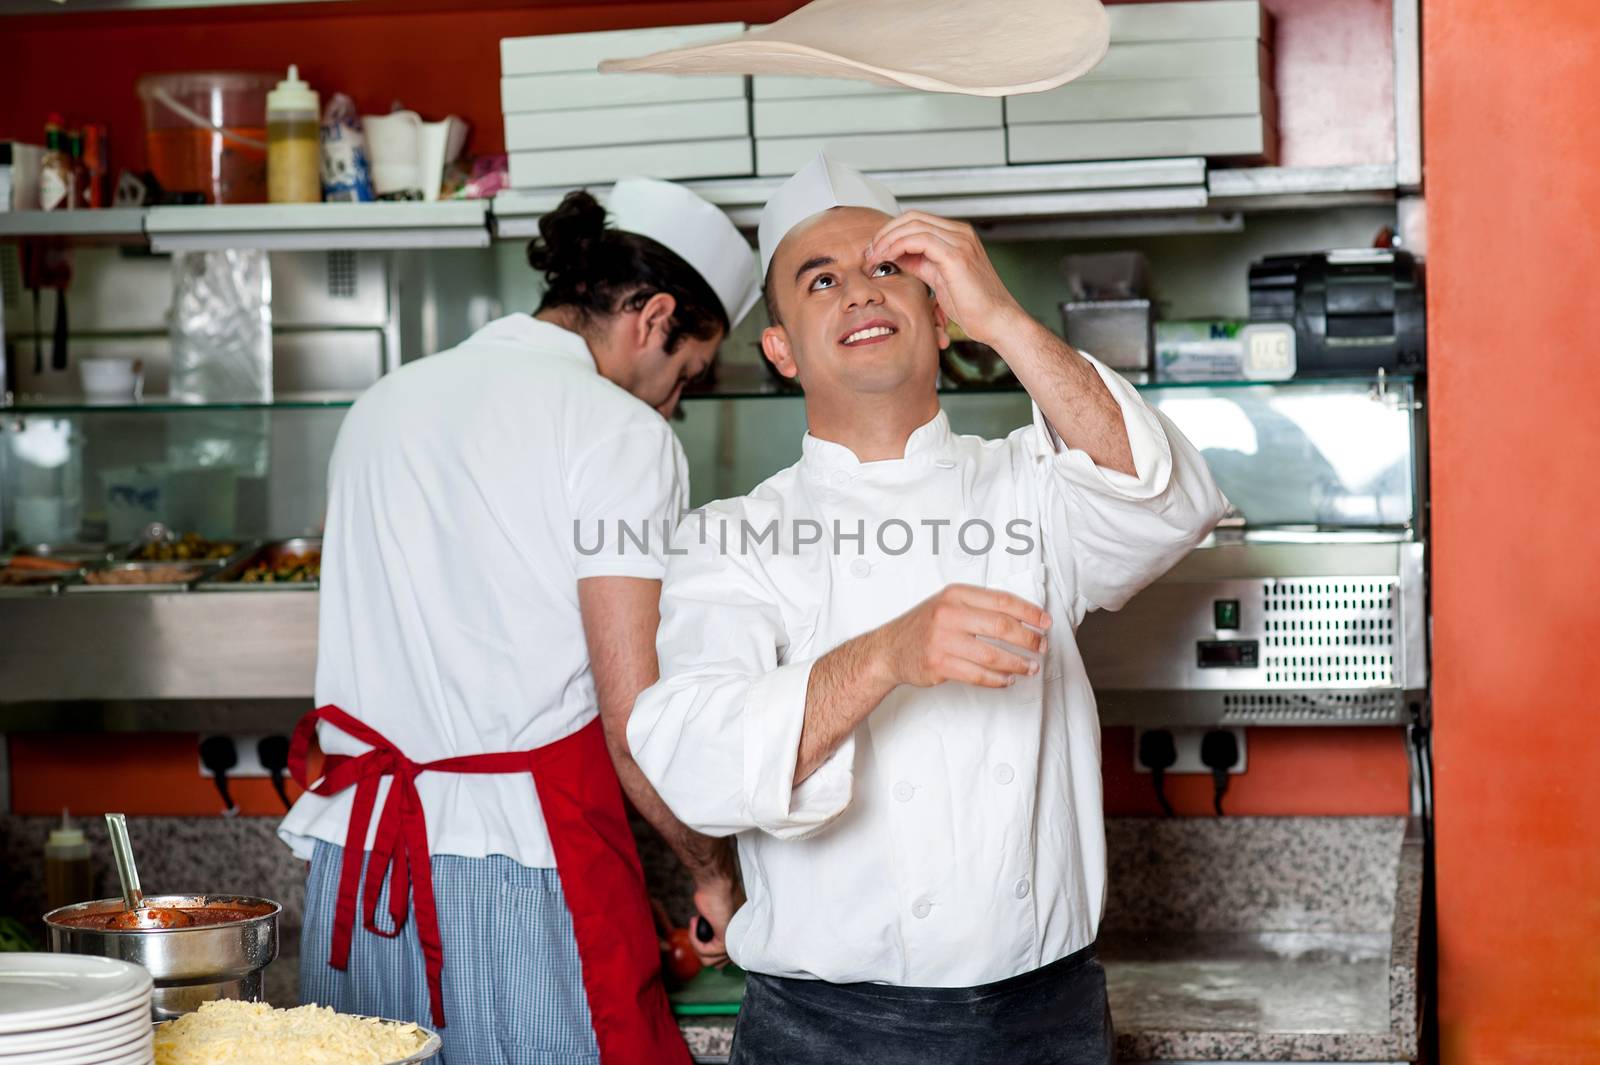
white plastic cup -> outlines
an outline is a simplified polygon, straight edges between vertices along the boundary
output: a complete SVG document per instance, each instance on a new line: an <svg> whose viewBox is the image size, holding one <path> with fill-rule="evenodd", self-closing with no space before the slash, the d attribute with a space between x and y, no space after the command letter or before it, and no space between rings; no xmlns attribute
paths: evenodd
<svg viewBox="0 0 1600 1065"><path fill-rule="evenodd" d="M131 357L96 357L82 359L79 364L80 378L85 398L96 401L136 401L142 398L143 372L142 360Z"/></svg>

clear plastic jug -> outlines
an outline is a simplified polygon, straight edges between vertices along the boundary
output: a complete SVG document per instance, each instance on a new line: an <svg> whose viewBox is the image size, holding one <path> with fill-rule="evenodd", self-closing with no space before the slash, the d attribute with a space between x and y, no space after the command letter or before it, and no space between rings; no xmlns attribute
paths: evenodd
<svg viewBox="0 0 1600 1065"><path fill-rule="evenodd" d="M266 165L267 149L266 97L277 81L276 75L250 72L183 72L147 75L139 79L136 88L144 106L148 161L153 175L169 193L201 193L209 203L258 203L267 201Z"/></svg>

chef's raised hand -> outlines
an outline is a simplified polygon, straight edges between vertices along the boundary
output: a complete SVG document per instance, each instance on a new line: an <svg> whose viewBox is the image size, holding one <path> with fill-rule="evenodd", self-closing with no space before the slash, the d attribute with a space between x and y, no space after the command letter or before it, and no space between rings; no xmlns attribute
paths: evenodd
<svg viewBox="0 0 1600 1065"><path fill-rule="evenodd" d="M1017 677L1037 672L1039 660L996 645L993 640L1036 655L1043 652L1050 618L1044 609L1010 593L968 585L952 584L878 630L879 653L893 683L927 687L950 681L995 688L1010 686Z"/></svg>
<svg viewBox="0 0 1600 1065"><path fill-rule="evenodd" d="M893 262L929 285L947 316L957 322L969 337L992 346L1005 331L1007 321L1026 314L1002 282L972 226L919 211L909 211L885 223L863 251L863 259L870 262Z"/></svg>

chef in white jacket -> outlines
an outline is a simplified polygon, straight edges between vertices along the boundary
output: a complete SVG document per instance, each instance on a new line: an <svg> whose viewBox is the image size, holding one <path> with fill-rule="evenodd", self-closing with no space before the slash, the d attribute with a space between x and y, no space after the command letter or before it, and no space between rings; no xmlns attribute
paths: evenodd
<svg viewBox="0 0 1600 1065"><path fill-rule="evenodd" d="M627 731L634 759L683 822L708 835L735 835L748 898L727 928L728 953L751 974L732 1054L743 1065L1111 1062L1114 1052L1102 970L1093 953L1106 885L1098 718L1073 633L1088 610L1118 608L1203 539L1227 507L1197 451L1125 381L1030 318L1005 289L971 227L915 211L904 214L882 185L822 156L781 187L764 209L759 232L770 326L762 338L767 359L804 387L808 425L800 461L743 495L686 518L669 553L657 646L662 679L637 700ZM952 434L935 388L949 320L1002 354L1034 401L1032 423L999 441Z"/></svg>

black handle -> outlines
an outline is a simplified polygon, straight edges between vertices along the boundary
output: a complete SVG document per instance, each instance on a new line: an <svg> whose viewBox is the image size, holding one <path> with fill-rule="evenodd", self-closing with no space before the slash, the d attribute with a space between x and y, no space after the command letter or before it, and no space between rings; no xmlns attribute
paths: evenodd
<svg viewBox="0 0 1600 1065"><path fill-rule="evenodd" d="M65 286L56 289L56 310L52 343L52 353L51 364L53 370L64 371L67 367L68 318Z"/></svg>
<svg viewBox="0 0 1600 1065"><path fill-rule="evenodd" d="M697 915L695 922L695 938L702 943L709 943L716 937L710 921L702 915Z"/></svg>

